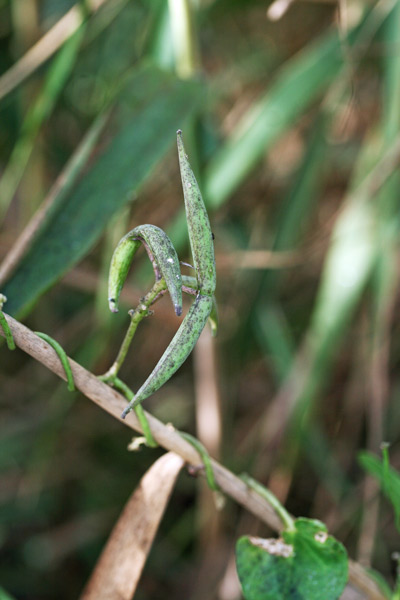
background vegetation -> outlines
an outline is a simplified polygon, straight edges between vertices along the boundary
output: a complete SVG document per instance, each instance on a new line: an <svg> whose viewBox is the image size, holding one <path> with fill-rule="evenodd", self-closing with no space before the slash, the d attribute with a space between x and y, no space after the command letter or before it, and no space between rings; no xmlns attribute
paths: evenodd
<svg viewBox="0 0 400 600"><path fill-rule="evenodd" d="M190 260L175 140L176 129L181 128L209 210L215 236L220 332L214 344L205 333L191 358L163 389L145 403L159 419L196 434L219 460L235 472L247 471L268 486L293 514L322 519L354 558L379 570L392 586L396 569L390 555L400 547L391 506L379 496L379 484L359 467L358 452L366 449L378 455L381 442L390 442L391 465L400 468L400 404L398 300L398 175L400 115L400 3L395 0L332 2L225 0L186 2L105 0L96 13L93 0L74 12L81 24L59 49L60 32L52 42L55 53L47 57L41 45L37 69L26 75L17 60L73 7L69 0L1 0L0 9L0 109L0 222L0 290L9 298L4 310L56 338L73 358L98 375L111 365L127 324L127 311L151 285L152 273L144 256L136 261L117 316L108 313L106 283L109 260L119 238L132 227L150 222L168 231L183 260ZM15 598L76 598L89 575L110 530L132 489L161 450L126 451L132 434L77 393L71 394L54 376L21 352L9 353L3 343L0 362L1 435L0 444L0 582ZM233 567L234 542L242 533L271 533L231 502L219 513L205 484L182 474L134 598L141 599L237 600L241 597ZM167 299L163 299L139 330L121 377L135 390L145 380L178 326ZM14 245L38 208L43 212L20 257ZM6 74L14 64L15 82Z"/></svg>

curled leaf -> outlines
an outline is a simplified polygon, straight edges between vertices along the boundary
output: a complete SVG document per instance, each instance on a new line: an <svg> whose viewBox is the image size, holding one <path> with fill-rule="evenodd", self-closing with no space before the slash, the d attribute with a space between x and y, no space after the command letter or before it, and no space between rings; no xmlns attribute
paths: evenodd
<svg viewBox="0 0 400 600"><path fill-rule="evenodd" d="M157 226L146 224L134 228L121 239L114 252L110 265L108 293L110 310L114 313L118 311L118 300L132 261L141 243L144 245L155 270L156 280L164 278L177 316L182 314L182 281L179 260L175 249L171 241L165 232Z"/></svg>

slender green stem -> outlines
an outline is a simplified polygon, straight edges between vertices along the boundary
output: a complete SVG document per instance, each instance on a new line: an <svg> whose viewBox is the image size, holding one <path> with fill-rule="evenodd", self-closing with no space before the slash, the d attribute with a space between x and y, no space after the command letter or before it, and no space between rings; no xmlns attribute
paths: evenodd
<svg viewBox="0 0 400 600"><path fill-rule="evenodd" d="M134 409L137 417L142 428L145 439L146 445L154 448L158 446L158 445L153 436L147 418L143 409L141 405L139 405ZM112 383L115 388L122 392L126 399L130 402L134 397L134 393L123 381L116 377L115 376Z"/></svg>
<svg viewBox="0 0 400 600"><path fill-rule="evenodd" d="M15 343L10 329L7 321L2 311L0 309L0 326L3 330L6 338L7 345L10 351L15 349Z"/></svg>
<svg viewBox="0 0 400 600"><path fill-rule="evenodd" d="M201 442L196 438L190 434L183 432L179 431L179 434L195 448L199 454L202 460L204 467L206 479L209 486L213 491L219 491L220 489L215 479L210 457L207 451Z"/></svg>
<svg viewBox="0 0 400 600"><path fill-rule="evenodd" d="M6 296L0 293L0 327L3 329L9 350L14 350L16 346L14 341L13 336L7 321L2 311L3 305L7 300Z"/></svg>
<svg viewBox="0 0 400 600"><path fill-rule="evenodd" d="M117 376L120 369L125 359L139 323L150 314L150 307L164 292L167 288L166 281L162 278L155 282L152 288L140 302L136 309L130 311L131 321L122 343L116 359L108 371L98 379L110 384L123 393L128 402L132 401L134 397L134 392L121 380ZM141 405L137 405L134 410L144 433L146 445L150 447L157 447L158 445L153 436L145 413Z"/></svg>
<svg viewBox="0 0 400 600"><path fill-rule="evenodd" d="M151 429L143 408L141 404L139 404L133 409L136 415L142 428L146 443L147 446L153 448L158 447L158 444L154 438L152 434Z"/></svg>
<svg viewBox="0 0 400 600"><path fill-rule="evenodd" d="M140 302L136 309L130 311L131 321L122 343L116 359L110 369L100 378L106 382L113 382L117 375L124 361L137 328L139 324L144 318L150 314L149 308L167 288L164 278L159 279L161 280L156 281L152 288Z"/></svg>
<svg viewBox="0 0 400 600"><path fill-rule="evenodd" d="M67 378L68 390L71 391L75 391L74 379L71 368L69 363L68 358L64 350L59 343L48 335L40 332L35 332L37 336L47 342L55 351L59 357L65 372Z"/></svg>
<svg viewBox="0 0 400 600"><path fill-rule="evenodd" d="M383 474L383 478L382 476L383 482L382 489L384 493L387 493L388 487L389 477L390 465L389 452L389 448L390 444L386 442L383 442L380 447L382 452Z"/></svg>
<svg viewBox="0 0 400 600"><path fill-rule="evenodd" d="M255 480L245 473L241 475L241 479L251 488L269 503L275 511L281 520L284 525L286 530L291 531L295 531L295 522L292 517L275 496L272 492Z"/></svg>

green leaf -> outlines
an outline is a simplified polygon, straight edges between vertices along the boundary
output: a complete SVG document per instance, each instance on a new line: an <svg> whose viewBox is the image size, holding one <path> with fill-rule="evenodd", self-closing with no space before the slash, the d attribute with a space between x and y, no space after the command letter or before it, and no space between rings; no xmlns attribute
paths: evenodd
<svg viewBox="0 0 400 600"><path fill-rule="evenodd" d="M171 241L164 231L158 227L150 224L145 224L134 228L125 235L119 242L112 256L109 275L108 296L109 307L112 312L117 312L118 300L132 261L141 242L145 245L152 262L154 271L156 275L156 282L163 276L167 287L177 316L182 314L182 279L179 260L175 249Z"/></svg>
<svg viewBox="0 0 400 600"><path fill-rule="evenodd" d="M334 600L338 598L345 586L348 576L348 566L346 550L336 539L328 535L324 524L315 520L300 518L295 521L295 530L285 530L280 539L266 539L244 536L238 540L236 548L236 560L238 573L245 600L322 600Z"/></svg>
<svg viewBox="0 0 400 600"><path fill-rule="evenodd" d="M7 312L15 314L27 311L32 303L36 300L66 272L89 251L110 221L112 216L132 199L133 195L149 176L157 163L165 154L174 140L176 131L197 106L201 95L201 86L196 82L183 82L154 68L145 68L135 73L119 96L119 110L117 114L119 130L92 168L62 203L51 211L33 243L32 247L2 290L8 297Z"/></svg>

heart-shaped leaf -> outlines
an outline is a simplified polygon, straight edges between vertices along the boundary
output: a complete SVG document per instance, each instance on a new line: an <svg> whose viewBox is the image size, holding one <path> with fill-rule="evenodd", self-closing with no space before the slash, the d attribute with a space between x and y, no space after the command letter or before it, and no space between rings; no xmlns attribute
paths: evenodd
<svg viewBox="0 0 400 600"><path fill-rule="evenodd" d="M245 600L322 600L335 600L339 597L346 583L348 575L348 565L346 551L340 542L327 534L326 526L319 521L300 518L295 521L295 530L285 530L280 539L266 539L244 536L237 541L236 556L237 569Z"/></svg>

